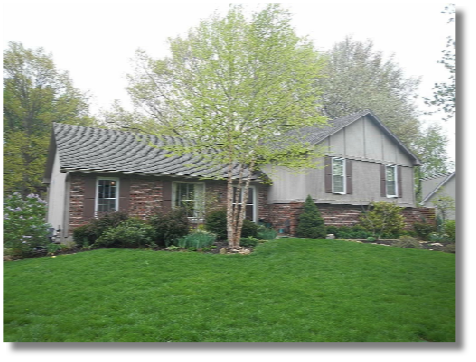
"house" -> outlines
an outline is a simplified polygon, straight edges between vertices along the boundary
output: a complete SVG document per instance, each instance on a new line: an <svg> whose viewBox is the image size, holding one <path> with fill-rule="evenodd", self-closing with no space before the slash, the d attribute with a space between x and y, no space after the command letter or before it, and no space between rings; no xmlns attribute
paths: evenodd
<svg viewBox="0 0 476 362"><path fill-rule="evenodd" d="M172 156L161 148L162 142L158 137L141 135L120 131L88 127L54 124L44 181L48 186L49 207L47 221L59 230L60 240L70 238L72 230L102 212L117 210L128 211L131 216L144 217L155 210L167 211L186 204L190 219L197 220L202 215L204 199L212 198L217 206L226 206L227 185L223 178L227 177L227 167L213 166L204 158L187 156ZM374 201L392 201L405 208L405 215L410 224L430 209L416 208L414 191L413 168L419 165L418 159L383 124L371 111L364 111L330 121L329 126L322 128L307 127L302 130L303 141L324 149L325 155L320 162L325 167L309 170L304 174L294 174L285 169L278 169L272 174L270 166L263 169L271 177L272 185L264 181L258 173L251 175L251 182L246 206L247 218L255 222L262 221L293 234L299 214L308 193L312 196L318 205L328 225L351 225L357 222L363 207ZM169 137L166 142L182 142L178 139ZM235 169L234 177L239 176Z"/></svg>
<svg viewBox="0 0 476 362"><path fill-rule="evenodd" d="M456 202L456 172L447 174L439 174L428 177L421 180L422 188L422 195L423 197L420 205L430 208L436 208L434 203L439 196L447 196L451 197ZM447 219L455 220L456 216L456 210L451 210L446 215Z"/></svg>

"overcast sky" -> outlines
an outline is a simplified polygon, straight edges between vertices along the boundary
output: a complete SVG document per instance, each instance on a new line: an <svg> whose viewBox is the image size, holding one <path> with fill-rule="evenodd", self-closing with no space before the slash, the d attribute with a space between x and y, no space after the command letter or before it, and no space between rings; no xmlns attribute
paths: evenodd
<svg viewBox="0 0 476 362"><path fill-rule="evenodd" d="M51 52L55 63L59 69L68 70L75 86L92 94L92 112L109 107L115 98L127 104L129 98L125 90L127 84L125 76L132 68L130 63L136 49L141 48L152 56L161 57L167 54L167 38L183 33L216 10L224 12L228 6L226 2L208 3L196 2L192 3L149 1L46 1L8 1L4 2L3 30L4 48L8 41L19 41L29 48L43 47L47 52ZM291 10L296 30L299 35L310 35L318 49L327 50L347 36L352 35L354 40L374 40L374 50L381 50L386 57L394 54L395 60L405 72L406 77L421 77L420 96L430 97L434 83L445 81L448 75L443 66L437 63L446 44L446 37L454 32L454 25L446 24L448 16L441 13L447 3L436 1L388 2L332 1L324 2L317 1L310 3L295 2L284 5ZM454 131L452 124L440 122L438 118L428 118L429 121L442 123L449 137L454 140ZM256 9L256 2L247 2L250 9ZM449 146L449 154L453 157L454 142Z"/></svg>

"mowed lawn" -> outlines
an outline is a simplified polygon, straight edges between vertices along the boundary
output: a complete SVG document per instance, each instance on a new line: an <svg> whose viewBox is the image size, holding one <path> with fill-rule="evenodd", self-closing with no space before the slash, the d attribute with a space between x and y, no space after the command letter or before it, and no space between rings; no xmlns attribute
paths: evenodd
<svg viewBox="0 0 476 362"><path fill-rule="evenodd" d="M69 255L24 260L4 263L4 342L303 342L455 342L455 255L434 251L396 248L334 240L279 239L259 245L251 255L229 255L125 249L103 249Z"/></svg>

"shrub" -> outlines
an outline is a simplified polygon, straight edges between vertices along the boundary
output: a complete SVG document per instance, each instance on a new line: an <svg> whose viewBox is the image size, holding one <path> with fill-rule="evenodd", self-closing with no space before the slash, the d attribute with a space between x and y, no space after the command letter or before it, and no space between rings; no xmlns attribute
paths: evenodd
<svg viewBox="0 0 476 362"><path fill-rule="evenodd" d="M228 236L227 227L227 212L224 210L216 210L209 213L205 218L205 229L217 235L218 240L226 240ZM248 237L257 237L259 228L257 224L249 220L243 220L243 224L241 232L241 237L245 238Z"/></svg>
<svg viewBox="0 0 476 362"><path fill-rule="evenodd" d="M129 217L127 213L122 211L116 211L102 214L101 216L96 219L89 220L89 223L76 228L73 231L73 239L77 245L81 247L94 244L108 229L116 227L124 221L126 221Z"/></svg>
<svg viewBox="0 0 476 362"><path fill-rule="evenodd" d="M428 223L422 222L417 222L413 224L413 227L416 233L418 238L422 240L428 240L429 236L432 232L436 232L436 225Z"/></svg>
<svg viewBox="0 0 476 362"><path fill-rule="evenodd" d="M216 235L210 232L198 229L193 232L174 241L174 245L181 248L193 248L200 249L210 247L216 240Z"/></svg>
<svg viewBox="0 0 476 362"><path fill-rule="evenodd" d="M444 227L445 229L445 233L447 236L449 241L453 242L454 243L456 239L456 224L455 220L447 220Z"/></svg>
<svg viewBox="0 0 476 362"><path fill-rule="evenodd" d="M258 239L265 240L271 240L276 239L277 235L277 234L276 230L263 226L259 226L257 235Z"/></svg>
<svg viewBox="0 0 476 362"><path fill-rule="evenodd" d="M396 243L391 246L393 246L403 248L421 248L421 246L418 240L412 237L408 236L402 236Z"/></svg>
<svg viewBox="0 0 476 362"><path fill-rule="evenodd" d="M405 227L404 218L400 213L401 207L389 202L373 202L369 205L369 209L361 215L361 225L367 230L372 232L374 237L380 239L381 237L390 238L398 237L401 230Z"/></svg>
<svg viewBox="0 0 476 362"><path fill-rule="evenodd" d="M30 194L24 198L17 192L5 198L4 203L4 247L11 256L20 258L32 256L37 249L46 247L50 242L48 236L50 225L45 223L46 209L46 203L37 194Z"/></svg>
<svg viewBox="0 0 476 362"><path fill-rule="evenodd" d="M155 231L153 227L142 220L135 218L131 218L122 222L116 227L107 229L97 240L94 246L99 247L135 248L149 246L156 246L154 242Z"/></svg>
<svg viewBox="0 0 476 362"><path fill-rule="evenodd" d="M305 201L303 213L299 216L299 220L298 225L296 231L296 235L299 237L317 239L326 237L326 229L323 218L322 218L320 213L311 196L309 194Z"/></svg>
<svg viewBox="0 0 476 362"><path fill-rule="evenodd" d="M241 238L240 241L240 246L243 247L254 247L258 245L259 241L258 239L252 237L249 237L245 238Z"/></svg>
<svg viewBox="0 0 476 362"><path fill-rule="evenodd" d="M448 244L444 247L443 251L449 253L454 253L456 252L455 247L456 249L456 245L453 243L449 244Z"/></svg>
<svg viewBox="0 0 476 362"><path fill-rule="evenodd" d="M155 242L162 247L167 247L173 244L175 241L188 234L190 230L190 223L187 217L187 215L184 209L175 209L168 212L161 212L160 210L151 215L148 220L149 224L154 228L155 234Z"/></svg>

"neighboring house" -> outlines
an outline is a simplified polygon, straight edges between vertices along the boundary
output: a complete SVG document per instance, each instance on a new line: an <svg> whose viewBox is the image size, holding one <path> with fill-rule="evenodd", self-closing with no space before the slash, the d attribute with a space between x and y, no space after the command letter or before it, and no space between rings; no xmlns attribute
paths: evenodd
<svg viewBox="0 0 476 362"><path fill-rule="evenodd" d="M154 136L141 136L126 132L88 127L54 124L44 182L48 185L49 208L47 221L60 231L61 240L70 237L72 230L103 212L118 210L128 211L131 216L144 217L156 210L166 211L179 206L186 206L191 220L195 221L202 216L204 199L211 200L219 207L226 207L227 186L226 181L203 179L207 177L227 177L227 167L212 167L205 159L188 156L169 157L162 148L160 139ZM363 207L374 201L390 201L404 207L408 223L419 220L421 214L432 210L416 208L414 189L413 167L420 165L418 159L382 123L371 111L365 111L330 121L329 126L322 128L303 128L303 141L324 149L325 157L321 159L323 167L310 170L304 174L296 174L282 168L271 174L269 166L262 169L272 181L272 186L262 181L259 173L253 175L246 207L248 219L256 222L261 221L293 234L306 197L309 193L318 205L327 225L351 225L357 222ZM168 142L181 142L176 138L169 138Z"/></svg>
<svg viewBox="0 0 476 362"><path fill-rule="evenodd" d="M439 196L450 196L456 203L456 172L447 174L440 174L425 178L421 180L422 184L422 194L423 198L420 204L425 207L432 208L436 208L434 203ZM452 210L447 213L447 219L456 220L456 210Z"/></svg>

